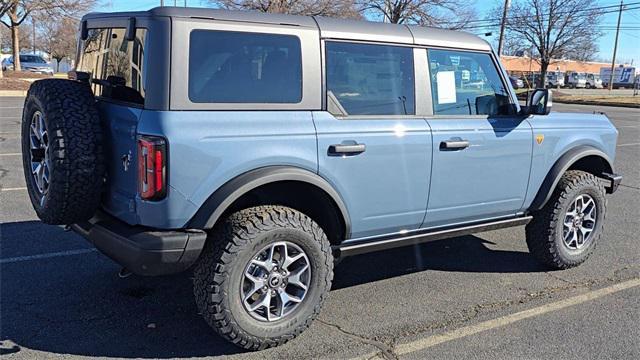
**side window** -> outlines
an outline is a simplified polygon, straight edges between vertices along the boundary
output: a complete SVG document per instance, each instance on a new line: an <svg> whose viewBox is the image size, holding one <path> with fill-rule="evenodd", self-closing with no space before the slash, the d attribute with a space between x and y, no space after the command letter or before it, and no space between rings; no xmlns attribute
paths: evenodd
<svg viewBox="0 0 640 360"><path fill-rule="evenodd" d="M301 44L298 37L290 35L204 30L195 30L190 33L189 58L189 99L196 103L299 103L302 98Z"/></svg>
<svg viewBox="0 0 640 360"><path fill-rule="evenodd" d="M90 73L92 79L101 81L93 82L92 87L94 93L103 97L139 104L144 104L144 50L146 38L146 29L136 29L136 38L132 41L125 41L125 28L106 28L104 29L93 29L89 31L88 37L84 44L78 70Z"/></svg>
<svg viewBox="0 0 640 360"><path fill-rule="evenodd" d="M415 114L415 107L413 53L412 48L404 47L336 42L326 42L326 72L327 102L329 111L336 115L402 115Z"/></svg>
<svg viewBox="0 0 640 360"><path fill-rule="evenodd" d="M489 54L458 51L438 50L429 49L428 54L434 115L506 115L515 113L510 98L509 93L502 81L496 67Z"/></svg>

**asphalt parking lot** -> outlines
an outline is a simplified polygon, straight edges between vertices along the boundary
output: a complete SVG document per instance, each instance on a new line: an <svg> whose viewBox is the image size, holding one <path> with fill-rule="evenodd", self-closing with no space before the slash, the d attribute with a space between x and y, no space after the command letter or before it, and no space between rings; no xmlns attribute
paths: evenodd
<svg viewBox="0 0 640 360"><path fill-rule="evenodd" d="M546 271L530 257L524 242L524 228L507 229L345 259L336 269L333 288L318 319L299 338L279 348L253 353L242 352L215 335L198 315L192 295L190 274L154 278L130 277L121 280L117 275L120 268L75 234L39 223L29 203L22 174L19 139L22 98L0 98L0 354L9 359L31 359L91 357L128 358L223 357L234 359L281 358L310 358L513 359L640 359L640 219L640 109L633 109L554 104L554 111L606 111L620 131L616 161L617 170L625 176L619 191L610 196L605 234L592 257L583 266L565 271Z"/></svg>

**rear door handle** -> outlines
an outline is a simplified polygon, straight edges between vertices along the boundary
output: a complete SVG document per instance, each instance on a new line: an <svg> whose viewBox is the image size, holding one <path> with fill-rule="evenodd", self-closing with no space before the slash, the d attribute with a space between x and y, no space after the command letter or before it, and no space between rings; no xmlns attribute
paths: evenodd
<svg viewBox="0 0 640 360"><path fill-rule="evenodd" d="M349 143L337 144L330 145L328 149L328 154L331 156L353 155L357 155L366 151L366 144L361 144L354 142L353 143Z"/></svg>
<svg viewBox="0 0 640 360"><path fill-rule="evenodd" d="M468 140L458 139L453 140L452 138L452 140L442 141L440 144L440 149L443 150L461 150L466 148L470 146L470 144Z"/></svg>

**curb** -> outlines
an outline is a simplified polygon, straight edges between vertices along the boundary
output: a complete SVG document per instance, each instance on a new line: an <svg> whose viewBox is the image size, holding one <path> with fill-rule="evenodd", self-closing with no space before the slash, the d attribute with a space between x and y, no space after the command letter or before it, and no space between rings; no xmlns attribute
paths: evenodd
<svg viewBox="0 0 640 360"><path fill-rule="evenodd" d="M553 102L556 103L572 104L585 105L606 106L611 107L615 107L636 108L640 108L640 104L619 103L605 102L577 100L564 100L553 98Z"/></svg>
<svg viewBox="0 0 640 360"><path fill-rule="evenodd" d="M26 96L27 92L26 90L0 90L0 97L22 97Z"/></svg>

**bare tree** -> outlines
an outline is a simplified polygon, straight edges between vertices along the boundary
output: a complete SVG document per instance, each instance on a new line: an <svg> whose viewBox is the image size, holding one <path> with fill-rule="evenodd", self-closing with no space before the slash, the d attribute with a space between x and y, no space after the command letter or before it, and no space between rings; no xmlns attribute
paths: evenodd
<svg viewBox="0 0 640 360"><path fill-rule="evenodd" d="M360 14L354 0L209 0L209 2L216 6L227 9L238 10L251 10L272 13L281 13L297 15L328 16L346 18L361 18Z"/></svg>
<svg viewBox="0 0 640 360"><path fill-rule="evenodd" d="M371 1L360 1L362 11L380 17L382 21L401 24L406 23L454 29L460 29L465 27L470 20L474 19L476 15L469 0L375 0Z"/></svg>
<svg viewBox="0 0 640 360"><path fill-rule="evenodd" d="M33 34L32 33L32 26L25 25L23 31L19 31L19 42L21 50L28 49L32 47ZM12 42L11 29L7 27L0 25L0 34L1 38L0 45L4 50L6 48L11 49L12 47Z"/></svg>
<svg viewBox="0 0 640 360"><path fill-rule="evenodd" d="M528 50L530 46L522 37L518 36L518 37L514 36L512 37L505 37L503 44L502 56L503 55L517 56L519 54L523 54ZM495 39L495 42L493 44L496 49L498 44L498 39Z"/></svg>
<svg viewBox="0 0 640 360"><path fill-rule="evenodd" d="M14 62L14 71L21 71L19 56L20 50L20 45L19 26L31 15L35 13L40 13L52 18L56 18L60 19L67 16L75 16L80 12L91 8L94 4L96 0L0 0L0 20L2 24L11 29L12 51Z"/></svg>
<svg viewBox="0 0 640 360"><path fill-rule="evenodd" d="M57 62L56 67L56 72L59 72L60 62L64 59L69 58L76 53L76 36L78 25L78 20L66 17L60 21L52 20L45 18L39 19L40 39L39 43L43 44L43 50L47 52Z"/></svg>
<svg viewBox="0 0 640 360"><path fill-rule="evenodd" d="M540 67L542 86L549 66L553 59L569 58L584 60L592 58L598 49L596 43L601 34L596 28L601 19L602 9L595 7L595 0L514 0L506 24L506 36L512 38L521 38L536 51Z"/></svg>

